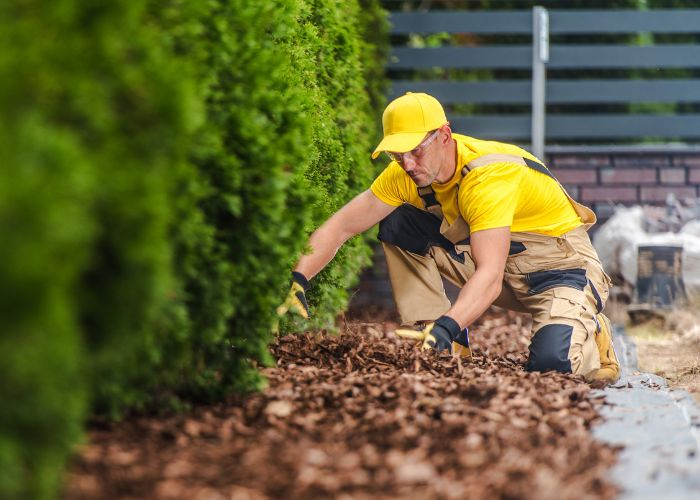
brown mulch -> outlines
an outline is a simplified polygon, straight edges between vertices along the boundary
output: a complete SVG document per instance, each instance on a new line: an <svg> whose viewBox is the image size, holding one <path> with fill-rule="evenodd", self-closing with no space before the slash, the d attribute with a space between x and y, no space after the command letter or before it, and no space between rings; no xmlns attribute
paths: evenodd
<svg viewBox="0 0 700 500"><path fill-rule="evenodd" d="M616 451L591 439L590 426L597 419L596 402L590 395L590 387L579 378L555 373L528 373L523 370L529 327L521 316L503 313L488 315L471 335L476 354L472 363L424 352L388 333L396 323L346 322L341 336L309 335L284 336L273 348L279 367L265 370L270 387L261 393L232 399L227 404L198 408L184 415L132 419L103 429L93 429L73 465L67 479L65 498L185 498L189 499L258 498L577 498L611 499L617 491L605 478Z"/></svg>

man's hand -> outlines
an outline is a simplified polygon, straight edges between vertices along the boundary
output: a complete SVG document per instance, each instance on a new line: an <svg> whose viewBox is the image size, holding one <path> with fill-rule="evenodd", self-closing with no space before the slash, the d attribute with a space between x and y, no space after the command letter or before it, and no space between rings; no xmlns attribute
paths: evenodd
<svg viewBox="0 0 700 500"><path fill-rule="evenodd" d="M433 323L428 324L424 329L419 331L408 329L399 329L394 332L400 337L411 340L416 340L422 343L421 350L434 349L440 351L447 350L452 353L464 357L471 358L471 350L469 346L468 335L467 329L462 330L456 322L451 318L447 316L442 316Z"/></svg>
<svg viewBox="0 0 700 500"><path fill-rule="evenodd" d="M305 276L303 274L296 272L292 272L292 282L290 290L284 302L276 310L278 316L281 317L285 315L288 311L301 316L307 320L309 317L309 310L307 301L305 295L306 290L308 289L309 283Z"/></svg>

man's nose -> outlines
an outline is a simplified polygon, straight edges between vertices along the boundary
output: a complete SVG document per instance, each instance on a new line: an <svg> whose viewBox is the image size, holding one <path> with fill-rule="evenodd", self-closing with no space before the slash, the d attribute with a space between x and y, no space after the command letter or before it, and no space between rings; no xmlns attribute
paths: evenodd
<svg viewBox="0 0 700 500"><path fill-rule="evenodd" d="M416 164L415 160L410 153L403 153L402 156L402 162L401 162L403 167L407 172L413 170L414 167L415 169Z"/></svg>

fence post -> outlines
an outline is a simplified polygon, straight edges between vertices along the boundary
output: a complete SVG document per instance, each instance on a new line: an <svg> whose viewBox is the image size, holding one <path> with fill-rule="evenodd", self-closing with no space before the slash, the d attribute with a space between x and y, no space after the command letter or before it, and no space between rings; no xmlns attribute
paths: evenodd
<svg viewBox="0 0 700 500"><path fill-rule="evenodd" d="M540 6L535 6L532 11L533 15L533 29L532 34L533 40L532 49L532 106L531 129L531 145L533 154L544 161L545 128L546 102L545 94L546 80L545 66L549 58L549 19L547 10Z"/></svg>

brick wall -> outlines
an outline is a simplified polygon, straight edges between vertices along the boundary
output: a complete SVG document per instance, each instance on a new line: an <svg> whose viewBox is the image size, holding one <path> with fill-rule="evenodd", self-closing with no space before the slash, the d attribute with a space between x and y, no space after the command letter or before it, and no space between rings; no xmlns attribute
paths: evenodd
<svg viewBox="0 0 700 500"><path fill-rule="evenodd" d="M574 198L592 208L598 216L599 222L595 229L612 215L615 204L631 205L638 204L663 204L668 193L673 193L679 198L690 197L695 198L700 195L700 146L693 147L552 147L547 150L546 161L551 170ZM365 271L351 302L351 308L361 310L371 306L394 312L394 304L383 254L379 245L374 256L373 267ZM452 298L456 296L457 290L449 284L445 287Z"/></svg>
<svg viewBox="0 0 700 500"><path fill-rule="evenodd" d="M677 148L661 147L634 148L630 147L595 147L581 148L553 147L548 149L546 159L548 166L573 197L595 210L601 222L607 219L613 213L613 204L663 204L668 194L673 193L679 198L697 198L700 194L700 148L690 147Z"/></svg>

